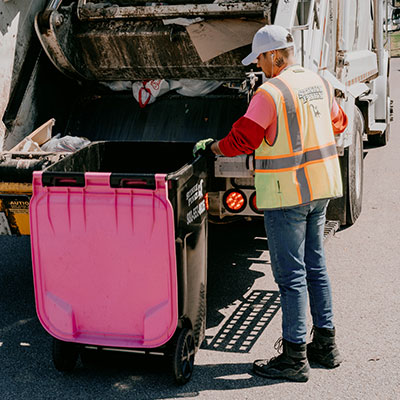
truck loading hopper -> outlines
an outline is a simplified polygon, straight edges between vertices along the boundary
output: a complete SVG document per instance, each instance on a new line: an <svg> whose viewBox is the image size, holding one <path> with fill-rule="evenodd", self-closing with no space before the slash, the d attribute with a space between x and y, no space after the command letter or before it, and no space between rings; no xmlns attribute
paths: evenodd
<svg viewBox="0 0 400 400"><path fill-rule="evenodd" d="M168 1L159 6L148 6L142 1L116 1L105 3L81 0L67 6L48 9L36 16L35 27L41 43L52 62L65 74L79 80L118 80L173 79L177 78L227 80L243 79L245 70L240 61L248 54L253 34L264 24L269 21L272 1L233 2L217 4L207 4L202 0L184 4L179 0ZM202 18L195 29L172 23L171 18ZM203 39L209 48L215 46L215 57L204 61L207 57L199 55L199 44Z"/></svg>

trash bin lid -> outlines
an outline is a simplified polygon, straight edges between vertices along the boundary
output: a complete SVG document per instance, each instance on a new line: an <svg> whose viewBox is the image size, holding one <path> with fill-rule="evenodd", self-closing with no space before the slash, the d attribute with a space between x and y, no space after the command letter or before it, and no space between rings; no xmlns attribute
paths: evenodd
<svg viewBox="0 0 400 400"><path fill-rule="evenodd" d="M42 172L34 172L33 195L30 206L32 257L37 314L43 326L52 336L65 341L105 346L148 348L158 347L168 341L176 330L178 314L177 293L177 280L173 210L168 198L164 175L156 175L156 190L136 188L110 188L110 173L85 173L85 187L42 186Z"/></svg>

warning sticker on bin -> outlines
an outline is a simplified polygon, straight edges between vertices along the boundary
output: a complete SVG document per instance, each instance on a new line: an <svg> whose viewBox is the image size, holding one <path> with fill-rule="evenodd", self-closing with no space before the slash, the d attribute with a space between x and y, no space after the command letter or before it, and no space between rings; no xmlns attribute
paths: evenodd
<svg viewBox="0 0 400 400"><path fill-rule="evenodd" d="M203 198L203 186L204 182L202 178L198 183L191 188L186 194L186 198L189 207L197 200Z"/></svg>
<svg viewBox="0 0 400 400"><path fill-rule="evenodd" d="M206 210L206 204L204 198L202 201L191 210L188 212L187 217L187 223L188 225L192 223L197 219L201 217L201 216Z"/></svg>

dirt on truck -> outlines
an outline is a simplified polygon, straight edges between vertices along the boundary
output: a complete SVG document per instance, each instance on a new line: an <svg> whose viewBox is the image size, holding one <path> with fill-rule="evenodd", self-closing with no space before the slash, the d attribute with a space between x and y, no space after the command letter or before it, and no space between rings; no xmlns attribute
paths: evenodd
<svg viewBox="0 0 400 400"><path fill-rule="evenodd" d="M344 197L331 202L328 216L344 224L354 223L360 214L362 204L363 138L376 145L385 145L388 139L391 110L388 82L389 54L385 47L387 37L383 20L389 1L375 0L352 2L341 0L285 0L212 2L208 0L195 0L189 3L178 0L166 0L158 4L131 0L53 1L2 2L0 6L3 35L0 44L0 60L5 67L0 78L0 87L2 91L0 145L0 234L29 234L29 201L32 194L32 172L45 170L78 149L97 141L193 144L198 140L208 137L220 139L228 133L232 125L245 111L251 96L265 78L254 66L244 67L240 61L249 53L254 33L264 24L276 23L289 29L294 35L299 63L319 73L333 85L339 103L349 117L349 126L337 140L344 183ZM210 170L208 182L208 215L212 220L227 221L238 217L259 218L261 214L255 205L253 160L251 155L232 158L216 157ZM151 154L134 154L146 164ZM174 157L173 146L169 146L170 157ZM233 197L242 199L235 203L228 200Z"/></svg>

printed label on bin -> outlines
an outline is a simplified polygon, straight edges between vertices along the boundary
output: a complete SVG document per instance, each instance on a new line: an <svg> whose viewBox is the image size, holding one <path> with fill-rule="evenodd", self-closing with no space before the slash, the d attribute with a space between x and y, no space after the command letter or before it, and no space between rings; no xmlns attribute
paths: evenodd
<svg viewBox="0 0 400 400"><path fill-rule="evenodd" d="M202 214L206 211L206 204L204 198L203 190L204 180L202 179L192 187L190 188L186 194L186 199L189 208L191 208L188 212L186 217L187 225L189 225L195 221L196 219L200 218ZM194 203L201 199L203 200L197 204Z"/></svg>
<svg viewBox="0 0 400 400"><path fill-rule="evenodd" d="M206 211L206 206L204 198L201 202L188 212L187 217L187 223L188 225L195 221L196 219L200 218L202 214Z"/></svg>
<svg viewBox="0 0 400 400"><path fill-rule="evenodd" d="M186 194L186 198L189 207L197 200L203 198L203 186L204 182L202 178L198 183L193 186Z"/></svg>

